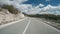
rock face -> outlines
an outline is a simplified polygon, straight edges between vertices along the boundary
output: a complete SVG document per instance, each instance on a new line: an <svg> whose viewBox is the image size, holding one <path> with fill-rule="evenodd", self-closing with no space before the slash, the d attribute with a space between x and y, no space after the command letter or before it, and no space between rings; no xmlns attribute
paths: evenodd
<svg viewBox="0 0 60 34"><path fill-rule="evenodd" d="M22 13L16 14L18 15L12 14L6 9L4 9L0 8L0 25L3 24L13 21L18 20L25 17L24 16Z"/></svg>

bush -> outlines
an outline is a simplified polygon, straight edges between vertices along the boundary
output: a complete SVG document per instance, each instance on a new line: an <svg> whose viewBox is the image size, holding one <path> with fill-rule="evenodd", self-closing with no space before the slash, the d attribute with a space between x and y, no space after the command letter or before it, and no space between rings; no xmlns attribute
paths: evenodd
<svg viewBox="0 0 60 34"><path fill-rule="evenodd" d="M28 16L35 17L44 18L50 20L60 20L60 15L56 15L50 14L38 14L34 15L30 15Z"/></svg>
<svg viewBox="0 0 60 34"><path fill-rule="evenodd" d="M7 9L8 9L9 12L13 14L17 14L20 13L18 10L11 5L3 5L2 8Z"/></svg>
<svg viewBox="0 0 60 34"><path fill-rule="evenodd" d="M0 8L0 13L2 10L2 8Z"/></svg>

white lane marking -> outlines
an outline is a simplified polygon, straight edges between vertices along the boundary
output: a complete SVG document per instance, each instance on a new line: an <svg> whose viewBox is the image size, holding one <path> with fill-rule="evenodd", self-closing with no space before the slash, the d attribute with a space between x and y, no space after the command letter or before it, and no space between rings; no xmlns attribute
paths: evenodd
<svg viewBox="0 0 60 34"><path fill-rule="evenodd" d="M31 21L30 19L24 30L22 34L26 34L25 33L27 30L31 22Z"/></svg>
<svg viewBox="0 0 60 34"><path fill-rule="evenodd" d="M42 23L46 25L47 25L57 31L60 32L60 30L58 30L58 29L54 27L49 25L50 24ZM48 22L46 21L39 20L42 22L40 23L44 22Z"/></svg>
<svg viewBox="0 0 60 34"><path fill-rule="evenodd" d="M5 27L9 26L18 22L20 22L28 18L25 18L17 21L12 22L2 25L0 25L0 29L4 28Z"/></svg>

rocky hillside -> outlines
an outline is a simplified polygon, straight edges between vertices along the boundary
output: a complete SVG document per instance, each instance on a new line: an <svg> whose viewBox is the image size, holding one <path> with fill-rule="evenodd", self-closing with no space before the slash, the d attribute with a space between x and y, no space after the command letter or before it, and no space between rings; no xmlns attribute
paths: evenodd
<svg viewBox="0 0 60 34"><path fill-rule="evenodd" d="M24 18L24 15L21 13L15 14L11 13L8 9L4 9L0 8L0 25L10 22L21 19L22 18Z"/></svg>

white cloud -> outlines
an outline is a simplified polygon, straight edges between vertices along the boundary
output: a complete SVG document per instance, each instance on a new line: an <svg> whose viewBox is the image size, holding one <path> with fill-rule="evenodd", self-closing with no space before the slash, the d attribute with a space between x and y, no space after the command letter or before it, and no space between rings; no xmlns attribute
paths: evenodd
<svg viewBox="0 0 60 34"><path fill-rule="evenodd" d="M29 11L27 10L33 6L30 4L23 4L21 3L29 0L0 0L0 5L6 4L11 5L12 5L19 10L24 11Z"/></svg>
<svg viewBox="0 0 60 34"><path fill-rule="evenodd" d="M60 14L60 5L58 6L46 5L48 6L46 6L42 8L35 6L37 7L32 8L29 12L29 14L51 14L60 15L59 12Z"/></svg>
<svg viewBox="0 0 60 34"><path fill-rule="evenodd" d="M14 0L12 1L19 3L17 2L21 3L26 1L28 0Z"/></svg>
<svg viewBox="0 0 60 34"><path fill-rule="evenodd" d="M28 11L28 10L32 8L32 5L30 4L21 4L19 8L22 12Z"/></svg>
<svg viewBox="0 0 60 34"><path fill-rule="evenodd" d="M0 0L0 5L3 4L9 4L12 3L8 0Z"/></svg>
<svg viewBox="0 0 60 34"><path fill-rule="evenodd" d="M40 4L36 6L31 8L30 10L25 13L30 14L35 14L40 13L38 12L42 9L39 8L45 6L42 4Z"/></svg>
<svg viewBox="0 0 60 34"><path fill-rule="evenodd" d="M47 6L43 8L42 8L40 12L42 12L39 14L51 14L60 15L57 13L60 13L60 6L53 6L49 5Z"/></svg>
<svg viewBox="0 0 60 34"><path fill-rule="evenodd" d="M56 6L48 5L44 7L44 4L39 4L38 6L34 7L30 4L22 4L22 2L28 1L26 0L12 0L14 1L6 0L0 0L0 5L3 4L7 4L12 5L19 10L22 10L20 11L25 12L29 14L35 14L39 13L40 14L45 14L43 13L47 14L50 13L48 14L53 14L60 15L59 12L60 14L60 5L58 6ZM50 1L51 0L49 0L49 1ZM43 8L40 8L41 7Z"/></svg>
<svg viewBox="0 0 60 34"><path fill-rule="evenodd" d="M19 3L19 4L23 2L27 1L29 0L11 0L13 1L9 0L0 0L0 4L10 4L15 3Z"/></svg>
<svg viewBox="0 0 60 34"><path fill-rule="evenodd" d="M44 7L44 4L40 4L35 7L35 8Z"/></svg>
<svg viewBox="0 0 60 34"><path fill-rule="evenodd" d="M41 7L45 6L43 4L39 4L40 8Z"/></svg>

